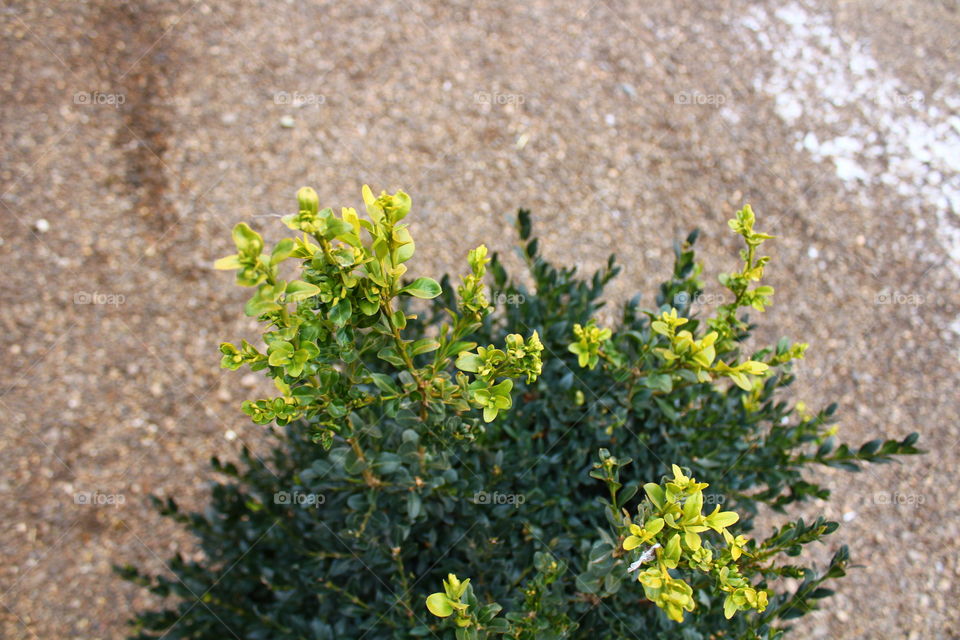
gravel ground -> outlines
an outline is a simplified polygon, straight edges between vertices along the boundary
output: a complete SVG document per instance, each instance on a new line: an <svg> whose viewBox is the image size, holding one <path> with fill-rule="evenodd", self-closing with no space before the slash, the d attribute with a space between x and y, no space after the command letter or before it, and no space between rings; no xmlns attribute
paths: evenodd
<svg viewBox="0 0 960 640"><path fill-rule="evenodd" d="M276 235L275 214L289 210L296 187L312 183L327 203L355 204L362 184L407 190L414 198L413 226L422 273L453 268L479 241L506 252L508 219L517 206L532 207L547 256L591 269L616 250L626 267L611 295L615 300L651 286L668 272L671 241L695 225L703 228L702 255L711 274L734 263L735 242L724 221L746 200L760 213L760 229L776 233L770 279L778 292L761 337L789 336L811 342L796 390L811 406L837 399L843 408L841 434L852 441L919 430L929 455L854 476L817 471L836 497L807 509L846 521L840 533L862 567L841 583L830 610L802 619L796 638L956 638L960 595L958 332L960 253L960 98L957 41L960 25L957 0L887 2L851 0L816 3L581 0L570 2L336 2L58 0L6 2L0 12L0 141L0 266L3 270L0 349L6 372L0 390L0 636L7 638L122 638L130 611L151 604L140 591L112 577L110 564L127 561L159 571L171 552L195 553L188 538L150 508L148 494L174 495L187 506L203 506L209 455L263 446L262 434L238 409L260 381L218 369L217 343L255 331L239 310L244 293L209 265L230 250L229 227L242 219ZM101 505L76 503L85 494Z"/></svg>

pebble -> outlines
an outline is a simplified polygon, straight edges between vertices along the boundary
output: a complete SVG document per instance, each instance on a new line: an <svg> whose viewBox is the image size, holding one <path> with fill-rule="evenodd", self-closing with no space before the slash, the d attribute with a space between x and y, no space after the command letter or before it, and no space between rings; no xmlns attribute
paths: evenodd
<svg viewBox="0 0 960 640"><path fill-rule="evenodd" d="M637 93L636 89L632 84L626 83L620 83L619 87L620 87L623 92L632 99L634 99L637 97Z"/></svg>

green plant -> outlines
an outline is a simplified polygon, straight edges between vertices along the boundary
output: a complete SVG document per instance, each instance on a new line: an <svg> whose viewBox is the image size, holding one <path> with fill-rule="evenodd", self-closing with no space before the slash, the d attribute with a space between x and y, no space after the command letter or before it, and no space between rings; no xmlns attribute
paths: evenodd
<svg viewBox="0 0 960 640"><path fill-rule="evenodd" d="M780 342L745 354L752 325L742 309L764 310L774 290L759 283L769 258L756 255L767 236L754 231L754 214L747 205L730 224L746 243L739 270L721 277L733 300L704 320L689 308L703 288L693 250L696 232L676 247L676 264L649 311L630 300L612 327L598 327L601 291L618 270L613 259L590 279L579 279L574 268L555 268L539 256L527 211L520 211L517 224L533 288L509 277L499 259L480 246L468 255L469 271L455 288L448 279L405 278L415 246L404 221L412 202L403 192L375 197L365 186L366 219L347 207L337 216L307 187L298 192L298 212L283 221L302 235L282 240L268 253L260 236L242 223L233 230L238 253L218 261L217 267L237 270L237 283L255 289L245 311L265 323L264 346L223 344L222 366L262 371L274 380L279 396L244 403L243 411L278 437L267 463L243 450L241 466L213 459L214 468L229 479L214 486L210 510L183 514L172 499L157 504L198 536L204 561L171 560L172 576L146 576L129 566L119 571L161 596L176 596L171 607L138 615L136 638L388 638L427 637L547 639L636 637L642 632L694 640L711 638L774 639L831 592L823 583L845 574L849 557L841 546L822 570L792 564L804 547L837 530L837 522L791 520L767 536L749 537L760 504L782 513L792 503L830 494L801 473L813 463L857 471L861 465L917 452L915 433L901 440L873 440L856 449L835 444L834 404L814 414L781 398L807 345ZM498 299L516 302L492 308L485 280L492 279ZM797 578L801 586L788 593L778 578ZM295 279L283 279L284 263L295 265Z"/></svg>

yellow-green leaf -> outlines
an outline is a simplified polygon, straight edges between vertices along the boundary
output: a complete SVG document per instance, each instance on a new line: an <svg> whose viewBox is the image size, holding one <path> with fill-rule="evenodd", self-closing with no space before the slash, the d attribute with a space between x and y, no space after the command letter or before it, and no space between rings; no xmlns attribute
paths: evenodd
<svg viewBox="0 0 960 640"><path fill-rule="evenodd" d="M641 544L641 540L639 537L631 535L626 538L623 543L623 549L628 551L633 549L637 547Z"/></svg>
<svg viewBox="0 0 960 640"><path fill-rule="evenodd" d="M444 618L449 616L453 613L453 609L446 595L438 592L439 593L434 593L427 597L426 601L426 605L430 613L438 617Z"/></svg>
<svg viewBox="0 0 960 640"><path fill-rule="evenodd" d="M707 517L707 524L712 528L719 531L724 528L731 526L739 520L739 514L732 511L725 511L723 512L716 512Z"/></svg>
<svg viewBox="0 0 960 640"><path fill-rule="evenodd" d="M657 483L645 483L644 488L645 492L650 500L658 509L663 509L665 498L663 489Z"/></svg>
<svg viewBox="0 0 960 640"><path fill-rule="evenodd" d="M232 270L240 268L239 256L235 254L218 259L214 263L214 269L219 270Z"/></svg>
<svg viewBox="0 0 960 640"><path fill-rule="evenodd" d="M734 614L738 608L736 604L733 600L732 596L727 596L724 603L724 615L726 619L730 619Z"/></svg>
<svg viewBox="0 0 960 640"><path fill-rule="evenodd" d="M434 279L426 277L421 277L405 287L399 293L405 293L421 299L431 299L437 297L442 291L440 285Z"/></svg>

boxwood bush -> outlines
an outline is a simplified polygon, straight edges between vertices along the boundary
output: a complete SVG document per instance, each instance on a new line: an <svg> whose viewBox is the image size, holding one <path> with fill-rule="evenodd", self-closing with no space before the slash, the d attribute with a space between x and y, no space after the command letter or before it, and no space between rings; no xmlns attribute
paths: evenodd
<svg viewBox="0 0 960 640"><path fill-rule="evenodd" d="M761 282L768 258L758 253L769 236L754 230L755 216L747 205L729 223L745 244L737 269L719 276L729 300L706 317L694 307L704 285L694 251L696 231L676 245L674 270L646 305L637 298L601 315L603 287L618 273L614 258L589 278L541 258L528 211L520 210L516 224L527 273L515 278L483 245L469 253L464 275L454 279L407 275L415 245L404 222L412 203L404 192L376 196L364 186L365 217L346 207L337 216L309 187L298 191L298 211L283 220L296 234L267 251L260 235L241 222L233 231L238 253L217 262L254 291L244 311L264 323L264 344L221 345L222 366L262 371L277 385L277 397L244 402L243 409L275 442L264 460L244 450L238 462L211 461L222 480L212 485L210 506L202 513L183 513L173 499L155 499L163 514L187 526L202 546L203 561L170 560L171 575L148 576L127 565L118 571L165 599L166 607L136 615L133 637L278 639L401 638L624 638L641 637L774 639L831 594L829 582L845 574L849 553L841 544L824 567L800 560L804 547L836 532L837 522L784 518L774 531L753 531L761 507L785 515L795 503L830 496L809 471L818 464L850 470L915 452L916 434L851 447L836 442L833 403L813 412L787 394L806 344L754 345L747 310L764 311L774 290Z"/></svg>

